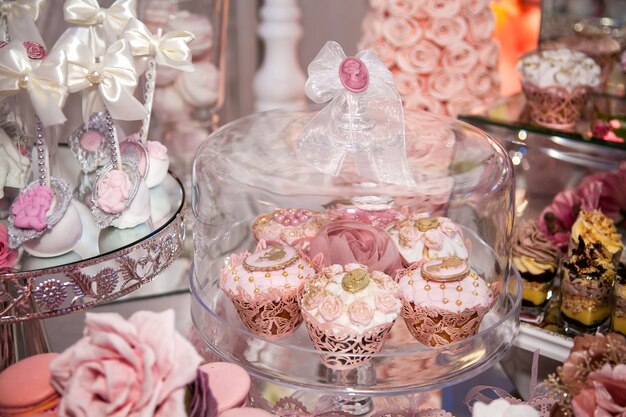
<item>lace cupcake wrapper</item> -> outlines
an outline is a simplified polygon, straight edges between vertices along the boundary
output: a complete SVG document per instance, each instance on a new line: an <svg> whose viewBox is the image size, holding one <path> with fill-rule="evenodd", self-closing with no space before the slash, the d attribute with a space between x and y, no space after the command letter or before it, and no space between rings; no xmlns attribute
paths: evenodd
<svg viewBox="0 0 626 417"><path fill-rule="evenodd" d="M304 311L303 313L305 324L315 349L321 352L321 361L326 367L337 370L347 370L355 368L371 359L369 355L373 355L380 352L384 344L384 340L391 329L393 322L383 325L374 327L361 334L352 334L345 331L335 334L332 330L332 325L324 326L318 324L316 319Z"/></svg>
<svg viewBox="0 0 626 417"><path fill-rule="evenodd" d="M556 86L541 88L531 83L523 82L522 89L526 97L527 104L532 121L541 126L557 129L568 129L573 127L580 118L583 110L591 95L591 88L587 86L578 86L571 92L562 87Z"/></svg>

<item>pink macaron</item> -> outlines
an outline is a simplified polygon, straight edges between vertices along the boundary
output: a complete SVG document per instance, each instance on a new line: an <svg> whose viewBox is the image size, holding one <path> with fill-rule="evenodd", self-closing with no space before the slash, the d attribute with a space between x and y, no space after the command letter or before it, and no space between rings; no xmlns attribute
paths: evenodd
<svg viewBox="0 0 626 417"><path fill-rule="evenodd" d="M212 394L217 401L218 409L218 415L230 409L238 407L242 407L246 405L248 395L251 385L251 379L247 372L241 367L237 365L225 362L211 362L200 366L200 370L208 374L209 386Z"/></svg>
<svg viewBox="0 0 626 417"><path fill-rule="evenodd" d="M255 408L244 407L242 408L233 408L222 413L217 417L271 417L275 416L275 415L263 410Z"/></svg>
<svg viewBox="0 0 626 417"><path fill-rule="evenodd" d="M50 384L50 376L49 363L59 355L55 353L47 353L29 357L10 366L0 373L0 416L40 415L55 416L54 410L60 401L60 396Z"/></svg>

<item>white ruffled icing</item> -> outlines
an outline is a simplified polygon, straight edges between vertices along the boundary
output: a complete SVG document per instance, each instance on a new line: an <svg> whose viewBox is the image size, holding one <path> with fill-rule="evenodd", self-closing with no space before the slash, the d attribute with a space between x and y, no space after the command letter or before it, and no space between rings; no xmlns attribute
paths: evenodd
<svg viewBox="0 0 626 417"><path fill-rule="evenodd" d="M578 86L586 86L595 87L599 85L601 71L599 65L592 59L580 52L573 51L565 48L540 51L524 56L518 63L517 69L522 75L524 82L529 82L541 88L552 86L560 86L565 88L570 92Z"/></svg>

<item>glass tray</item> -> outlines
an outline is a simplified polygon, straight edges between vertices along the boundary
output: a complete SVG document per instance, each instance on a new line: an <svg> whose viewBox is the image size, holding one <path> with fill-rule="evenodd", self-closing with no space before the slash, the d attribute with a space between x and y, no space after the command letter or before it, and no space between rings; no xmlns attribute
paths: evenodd
<svg viewBox="0 0 626 417"><path fill-rule="evenodd" d="M90 210L83 202L89 194L84 188L89 178L80 177L78 164L67 147L59 147L59 169L75 191L73 203L79 211L83 225L83 235L75 250L67 254L51 258L39 258L22 253L16 268L0 274L0 324L8 324L21 321L58 316L90 308L98 304L116 299L137 289L145 283L150 281L171 264L181 253L186 230L184 220L185 195L181 182L169 173L162 184L150 190L152 213L148 221L130 229L121 230L111 227L100 230L92 222Z"/></svg>

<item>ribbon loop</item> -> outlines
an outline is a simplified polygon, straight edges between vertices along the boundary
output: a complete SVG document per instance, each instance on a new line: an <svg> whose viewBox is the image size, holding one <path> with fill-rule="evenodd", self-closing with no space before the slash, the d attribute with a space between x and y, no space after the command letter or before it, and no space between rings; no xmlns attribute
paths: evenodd
<svg viewBox="0 0 626 417"><path fill-rule="evenodd" d="M153 35L146 26L140 21L134 18L129 20L124 30L123 38L128 40L131 46L133 55L137 57L154 57L158 65L161 65L189 72L194 70L191 61L192 55L188 45L194 38L192 33L185 31L174 31L163 34L159 33Z"/></svg>
<svg viewBox="0 0 626 417"><path fill-rule="evenodd" d="M317 103L331 102L309 121L296 143L296 152L301 160L308 163L320 171L332 175L338 175L349 159L354 164L358 173L366 178L380 182L410 186L415 185L406 155L403 112L401 99L396 89L392 75L372 50L361 51L354 57L347 57L337 42L327 42L308 67L309 76L305 89L310 99Z"/></svg>
<svg viewBox="0 0 626 417"><path fill-rule="evenodd" d="M28 57L25 46L19 42L11 42L0 50L0 94L5 96L16 95L21 92L26 92L36 113L44 126L48 126L63 123L66 119L62 111L67 95L65 66L66 68L66 60L63 51L55 48L44 60L32 60Z"/></svg>
<svg viewBox="0 0 626 417"><path fill-rule="evenodd" d="M0 16L5 17L8 27L9 36L12 41L35 41L42 45L45 45L41 36L35 24L41 12L45 0L14 0L12 1L2 1L0 7Z"/></svg>
<svg viewBox="0 0 626 417"><path fill-rule="evenodd" d="M133 92L137 84L138 77L134 65L130 45L127 40L119 40L113 43L101 57L96 57L88 47L80 40L74 37L69 37L63 46L67 56L67 84L69 92L83 91L82 113L86 123L92 113L108 110L113 118L123 120L139 120L146 116L146 108L134 97Z"/></svg>

